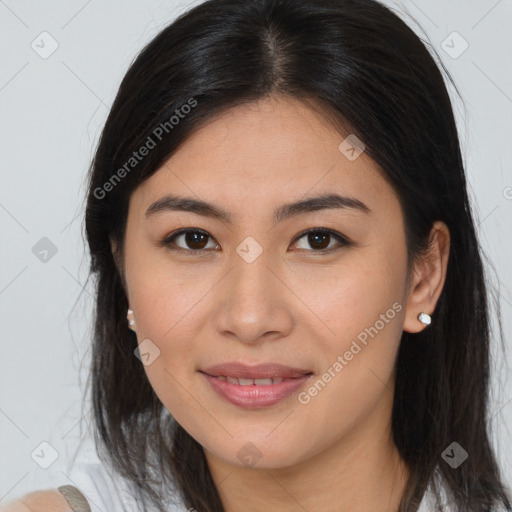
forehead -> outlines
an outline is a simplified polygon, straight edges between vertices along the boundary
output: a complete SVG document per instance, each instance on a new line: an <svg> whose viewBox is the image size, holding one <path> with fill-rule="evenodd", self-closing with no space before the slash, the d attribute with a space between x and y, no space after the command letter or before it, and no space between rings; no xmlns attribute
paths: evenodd
<svg viewBox="0 0 512 512"><path fill-rule="evenodd" d="M372 210L380 203L396 200L394 192L383 177L379 168L363 151L355 160L353 151L349 159L345 151L348 140L329 121L320 108L290 98L274 97L232 108L222 113L189 136L168 161L133 193L130 207L142 209L170 192L222 205L236 215L269 208L287 201L335 192L344 195L361 198Z"/></svg>

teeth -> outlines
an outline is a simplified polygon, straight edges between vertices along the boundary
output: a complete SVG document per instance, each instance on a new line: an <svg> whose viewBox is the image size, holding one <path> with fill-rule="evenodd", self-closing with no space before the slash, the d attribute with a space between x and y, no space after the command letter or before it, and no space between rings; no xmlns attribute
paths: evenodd
<svg viewBox="0 0 512 512"><path fill-rule="evenodd" d="M266 378L268 379L254 379L254 383L257 385L271 385L273 382L271 378Z"/></svg>
<svg viewBox="0 0 512 512"><path fill-rule="evenodd" d="M249 385L253 385L255 383L254 379L240 378L238 378L239 384L245 386Z"/></svg>
<svg viewBox="0 0 512 512"><path fill-rule="evenodd" d="M227 376L217 376L218 379L233 384L246 386L251 385L258 385L262 386L276 384L281 382L285 379L281 377L269 378L258 379L244 378L238 378Z"/></svg>

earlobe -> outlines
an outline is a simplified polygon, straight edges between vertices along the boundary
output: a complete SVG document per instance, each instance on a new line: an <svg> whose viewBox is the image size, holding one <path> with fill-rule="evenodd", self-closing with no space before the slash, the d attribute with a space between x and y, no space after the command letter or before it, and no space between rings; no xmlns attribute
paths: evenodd
<svg viewBox="0 0 512 512"><path fill-rule="evenodd" d="M445 283L448 264L450 244L450 234L446 224L437 220L433 225L430 235L429 251L415 264L408 296L403 330L412 333L420 332L430 324L432 313L435 309Z"/></svg>

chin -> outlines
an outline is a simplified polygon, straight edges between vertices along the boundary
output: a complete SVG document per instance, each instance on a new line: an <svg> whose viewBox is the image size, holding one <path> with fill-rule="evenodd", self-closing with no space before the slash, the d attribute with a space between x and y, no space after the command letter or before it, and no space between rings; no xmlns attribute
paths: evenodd
<svg viewBox="0 0 512 512"><path fill-rule="evenodd" d="M268 469L283 469L300 463L308 457L307 452L309 451L299 439L295 442L288 437L276 437L270 441L268 437L268 429L260 435L250 435L246 433L241 437L236 436L222 443L214 442L198 442L207 450L227 464L241 468Z"/></svg>

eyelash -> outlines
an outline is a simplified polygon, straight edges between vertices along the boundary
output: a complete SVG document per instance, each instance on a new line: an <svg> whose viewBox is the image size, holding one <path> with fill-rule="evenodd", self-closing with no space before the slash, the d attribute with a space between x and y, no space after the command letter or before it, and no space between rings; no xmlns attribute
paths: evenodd
<svg viewBox="0 0 512 512"><path fill-rule="evenodd" d="M321 256L326 255L339 250L344 247L354 245L351 240L337 232L326 228L311 228L300 233L293 241L295 243L305 236L311 233L326 235L329 235L338 240L340 246L328 249L310 250L299 250L299 252L303 251L316 253ZM194 233L202 234L212 239L208 232L197 228L193 229L184 229L174 232L160 240L158 243L158 247L166 247L173 251L184 253L191 255L199 255L203 256L210 250L204 249L184 249L180 247L170 247L174 240L174 239L183 234Z"/></svg>

